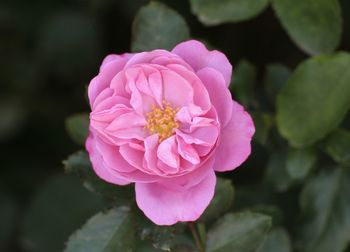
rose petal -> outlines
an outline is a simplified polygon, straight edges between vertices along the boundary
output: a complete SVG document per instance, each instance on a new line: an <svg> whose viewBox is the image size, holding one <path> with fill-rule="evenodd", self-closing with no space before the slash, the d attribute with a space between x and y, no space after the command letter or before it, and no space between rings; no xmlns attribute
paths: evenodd
<svg viewBox="0 0 350 252"><path fill-rule="evenodd" d="M138 169L142 169L143 160L144 152L130 147L130 146L125 144L119 147L119 151L121 155L127 163L128 163L133 167L137 168Z"/></svg>
<svg viewBox="0 0 350 252"><path fill-rule="evenodd" d="M210 67L215 69L219 71L223 76L225 80L227 86L230 84L232 71L232 66L225 55L217 50L209 51L207 49L201 42L195 40L191 40L179 44L171 51L178 55L188 63L195 71L199 71L201 69L206 67Z"/></svg>
<svg viewBox="0 0 350 252"><path fill-rule="evenodd" d="M170 64L180 64L184 66L188 69L192 71L193 70L182 58L177 55L165 50L159 49L158 49L148 52L143 52L135 54L126 64L124 68L129 68L130 66L143 64L144 63L152 64L162 66L166 66Z"/></svg>
<svg viewBox="0 0 350 252"><path fill-rule="evenodd" d="M157 134L154 134L147 137L144 142L145 150L144 160L144 164L143 166L148 172L160 175L163 174L158 168L157 165L158 158L157 157L157 150L159 138Z"/></svg>
<svg viewBox="0 0 350 252"><path fill-rule="evenodd" d="M136 183L135 187L137 204L147 217L153 221L156 225L172 225L179 221L193 221L197 220L209 204L214 195L216 179L214 171L212 171L199 183L186 191L177 191L169 189L157 183Z"/></svg>
<svg viewBox="0 0 350 252"><path fill-rule="evenodd" d="M182 158L188 161L194 165L196 165L200 163L200 157L199 157L197 152L192 146L192 145L186 143L179 137L176 138L178 145L178 151Z"/></svg>
<svg viewBox="0 0 350 252"><path fill-rule="evenodd" d="M157 156L162 162L171 167L176 169L176 171L179 167L180 162L179 159L179 155L177 151L177 144L175 140L175 136L174 135L166 139L159 144L157 152Z"/></svg>
<svg viewBox="0 0 350 252"><path fill-rule="evenodd" d="M114 146L106 143L101 139L99 137L95 137L95 148L98 152L102 154L104 162L105 162L107 166L119 172L131 172L136 170L136 168L127 163L121 155L119 151L119 147L118 146Z"/></svg>
<svg viewBox="0 0 350 252"><path fill-rule="evenodd" d="M108 131L112 132L117 131L123 129L128 129L136 127L144 127L147 123L144 117L137 114L131 110L131 112L122 114L113 120L106 129Z"/></svg>
<svg viewBox="0 0 350 252"><path fill-rule="evenodd" d="M167 178L165 177L159 180L159 184L161 184L165 187L173 190L180 191L186 191L190 188L201 182L213 169L214 159L213 157L210 157L206 159L203 159L201 163L198 165L192 166L192 171L189 172L183 175L175 177L169 177Z"/></svg>
<svg viewBox="0 0 350 252"><path fill-rule="evenodd" d="M109 87L110 84L115 75L122 70L126 63L132 55L132 54L127 55L129 56L115 56L117 55L111 56L112 57L107 56L105 64L103 64L103 68L101 65L101 69L98 75L94 78L91 81L88 88L88 95L90 103L90 106L93 107L94 102L96 98L105 88Z"/></svg>
<svg viewBox="0 0 350 252"><path fill-rule="evenodd" d="M90 132L86 142L86 149L89 153L89 157L92 164L92 166L97 175L104 180L110 183L116 184L119 185L125 185L130 184L130 182L122 178L116 174L111 172L108 168L104 166L104 163L101 154L94 146L95 146L93 133Z"/></svg>
<svg viewBox="0 0 350 252"><path fill-rule="evenodd" d="M112 62L117 61L125 61L125 62L129 60L133 55L136 55L133 53L126 53L122 54L119 55L117 54L112 54L108 55L104 58L102 63L100 67L100 72L103 71L106 66Z"/></svg>
<svg viewBox="0 0 350 252"><path fill-rule="evenodd" d="M206 111L210 109L211 107L210 98L208 92L202 82L199 78L194 72L190 71L183 66L183 65L176 64L172 64L167 66L167 67L181 76L189 83L192 85L193 93L196 94L193 98L194 102L195 105L199 106L202 110Z"/></svg>
<svg viewBox="0 0 350 252"><path fill-rule="evenodd" d="M193 102L194 92L193 94L193 89L189 82L181 76L174 72L169 70L163 70L161 71L163 80L164 99L171 104L172 107L178 108L182 107L188 104Z"/></svg>
<svg viewBox="0 0 350 252"><path fill-rule="evenodd" d="M198 76L206 87L210 96L210 99L215 108L220 120L221 126L222 128L225 127L231 118L232 112L232 99L231 94L226 85L225 86L225 81L220 73L216 69L206 67L198 71L197 74Z"/></svg>
<svg viewBox="0 0 350 252"><path fill-rule="evenodd" d="M234 101L233 100L232 107L232 116L230 121L224 129L222 130L220 138L220 142L215 154L215 160L214 169L217 171L225 171L232 170L239 166L247 159L251 152L251 140L255 131L254 124L250 116L244 109L241 105Z"/></svg>

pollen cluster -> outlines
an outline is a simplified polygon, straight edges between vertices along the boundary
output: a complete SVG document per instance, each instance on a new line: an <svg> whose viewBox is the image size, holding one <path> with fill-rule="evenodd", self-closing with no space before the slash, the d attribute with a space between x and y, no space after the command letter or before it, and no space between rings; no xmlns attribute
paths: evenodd
<svg viewBox="0 0 350 252"><path fill-rule="evenodd" d="M179 123L176 121L175 116L178 110L171 107L169 103L165 101L163 101L163 109L155 106L153 105L151 111L147 113L147 123L146 127L151 134L158 134L159 136L159 142L160 142L174 134L174 129L179 127Z"/></svg>

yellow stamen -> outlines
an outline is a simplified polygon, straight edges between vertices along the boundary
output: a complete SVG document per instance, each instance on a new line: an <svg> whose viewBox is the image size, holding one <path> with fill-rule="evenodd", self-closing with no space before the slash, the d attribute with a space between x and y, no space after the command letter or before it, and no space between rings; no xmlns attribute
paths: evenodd
<svg viewBox="0 0 350 252"><path fill-rule="evenodd" d="M180 124L176 121L175 116L178 110L179 109L173 109L168 102L164 101L163 102L163 109L155 106L153 104L151 112L147 113L147 125L146 127L151 134L158 134L159 136L159 142L160 142L174 134L174 129L178 128Z"/></svg>

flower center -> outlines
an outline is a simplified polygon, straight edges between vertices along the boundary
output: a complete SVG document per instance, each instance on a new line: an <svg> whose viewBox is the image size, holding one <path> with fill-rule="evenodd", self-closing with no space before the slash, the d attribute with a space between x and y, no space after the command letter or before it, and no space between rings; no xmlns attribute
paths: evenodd
<svg viewBox="0 0 350 252"><path fill-rule="evenodd" d="M151 111L146 115L147 117L147 123L146 127L151 134L158 134L159 136L159 142L160 142L174 134L174 129L179 127L179 123L176 121L175 116L178 110L171 107L169 103L165 101L163 101L163 109L160 108L153 105Z"/></svg>

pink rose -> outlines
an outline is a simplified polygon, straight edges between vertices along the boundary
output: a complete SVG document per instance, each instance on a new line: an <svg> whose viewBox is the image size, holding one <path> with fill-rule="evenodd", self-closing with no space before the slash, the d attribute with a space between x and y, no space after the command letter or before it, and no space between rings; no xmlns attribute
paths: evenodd
<svg viewBox="0 0 350 252"><path fill-rule="evenodd" d="M228 87L231 79L232 67L225 55L218 51L208 51L202 43L192 40L178 44L171 52L160 50L132 54L110 55L105 58L100 68L100 73L89 83L88 94L91 108L90 121L90 132L86 144L93 167L98 176L111 183L119 185L135 183L136 200L139 207L150 220L159 225L171 225L179 221L193 221L198 219L213 198L216 180L215 171L220 172L233 170L245 161L251 152L251 140L255 130L252 119L240 104L232 100Z"/></svg>

